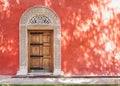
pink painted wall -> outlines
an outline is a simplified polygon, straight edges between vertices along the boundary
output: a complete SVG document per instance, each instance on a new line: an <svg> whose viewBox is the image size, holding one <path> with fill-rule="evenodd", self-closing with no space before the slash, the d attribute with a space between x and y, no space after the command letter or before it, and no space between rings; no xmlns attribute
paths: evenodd
<svg viewBox="0 0 120 86"><path fill-rule="evenodd" d="M62 46L62 69L66 75L116 75L120 75L120 45L119 41L120 37L120 24L119 26L120 20L120 13L118 9L120 9L120 6L115 3L120 3L120 0L118 0L118 2L108 0L104 1L100 0L76 0L78 1L72 0L0 0L0 75L12 75L16 74L17 70L19 70L19 21L22 14L26 10L31 7L36 5L47 6L54 10L58 15L59 16L61 21L62 37L62 42L61 40Z"/></svg>

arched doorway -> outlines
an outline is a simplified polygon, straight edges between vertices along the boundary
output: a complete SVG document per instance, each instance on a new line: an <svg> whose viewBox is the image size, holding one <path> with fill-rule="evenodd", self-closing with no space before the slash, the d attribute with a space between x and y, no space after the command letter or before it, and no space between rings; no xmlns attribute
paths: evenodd
<svg viewBox="0 0 120 86"><path fill-rule="evenodd" d="M19 50L20 48L19 59L19 72L18 70L17 75L25 75L31 72L33 68L35 71L34 66L37 69L43 69L44 67L39 65L42 65L47 66L46 69L47 69L48 66L47 65L44 65L45 62L43 61L43 64L41 64L40 63L40 61L44 60L44 59L43 59L38 62L38 60L34 58L44 57L45 58L47 56L44 54L48 54L49 53L50 58L52 58L53 59L48 61L48 57L46 61L50 63L53 62L53 64L49 65L50 67L49 68L52 73L52 74L56 75L60 75L62 74L61 67L61 27L59 18L55 12L49 8L48 7L40 6L36 6L34 7L33 7L24 12L22 16L21 17L19 25L19 37L20 45ZM48 45L52 45L51 46L44 49L43 49L47 43L46 44L44 43L48 41ZM46 40L46 41L42 41L44 42L40 41L41 37L43 37L42 40ZM41 50L43 50L44 53L40 54ZM51 50L49 49L52 47L54 47ZM50 34L51 32L51 35L47 35ZM39 53L39 54L37 53L38 51ZM38 68L38 64L39 66L39 68ZM43 72L41 73L42 75L43 73ZM49 48L48 50L46 49ZM49 41L47 40L51 40ZM41 46L42 48L40 48ZM44 71L46 71L45 69ZM40 70L39 73L40 74ZM30 38L31 37L33 38ZM51 41L52 40L52 43ZM37 43L38 42L40 43ZM34 48L31 48L32 47Z"/></svg>

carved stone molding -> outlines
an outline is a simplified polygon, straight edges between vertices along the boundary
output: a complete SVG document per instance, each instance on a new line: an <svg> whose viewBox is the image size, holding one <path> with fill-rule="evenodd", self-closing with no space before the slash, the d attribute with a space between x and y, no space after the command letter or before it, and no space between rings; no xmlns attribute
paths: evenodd
<svg viewBox="0 0 120 86"><path fill-rule="evenodd" d="M57 15L54 11L47 7L40 6L37 6L30 8L24 12L22 16L21 17L19 25L19 36L20 46L19 50L20 48L19 59L20 62L19 67L19 72L18 70L17 75L24 75L28 74L28 31L29 29L36 30L36 29L39 30L53 30L54 32L54 70L53 75L58 75L63 74L61 70L61 29L59 17Z"/></svg>
<svg viewBox="0 0 120 86"><path fill-rule="evenodd" d="M43 15L49 18L51 22L51 25L55 25L60 26L60 22L59 18L55 12L49 8L48 7L40 6L37 6L30 8L26 11L25 11L21 17L20 21L20 25L21 24L25 25L28 24L29 21L28 20L33 17L37 15Z"/></svg>

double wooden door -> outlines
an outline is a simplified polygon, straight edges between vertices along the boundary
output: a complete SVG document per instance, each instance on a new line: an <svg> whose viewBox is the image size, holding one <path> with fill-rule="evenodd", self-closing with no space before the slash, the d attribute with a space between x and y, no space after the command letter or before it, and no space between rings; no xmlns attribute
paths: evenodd
<svg viewBox="0 0 120 86"><path fill-rule="evenodd" d="M28 31L28 47L29 53L28 51L29 55L28 70L30 72L52 72L53 70L53 31Z"/></svg>

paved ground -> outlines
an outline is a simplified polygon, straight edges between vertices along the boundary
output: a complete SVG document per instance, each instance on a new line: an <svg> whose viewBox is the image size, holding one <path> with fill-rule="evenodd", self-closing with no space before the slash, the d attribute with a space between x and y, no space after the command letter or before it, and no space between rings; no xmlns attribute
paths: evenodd
<svg viewBox="0 0 120 86"><path fill-rule="evenodd" d="M43 77L45 78L39 78L41 77L37 78L26 78L28 77L24 78L13 78L10 76L0 76L0 84L120 84L120 78L47 78Z"/></svg>

